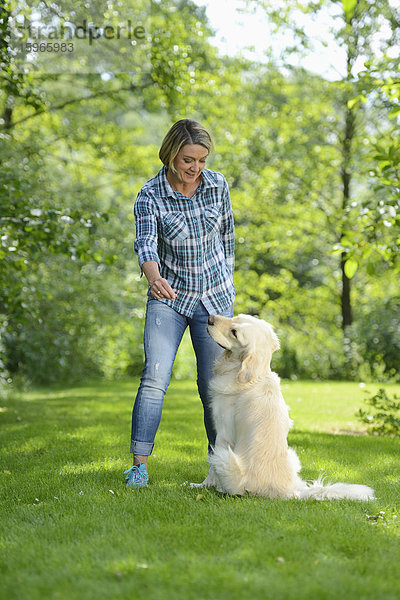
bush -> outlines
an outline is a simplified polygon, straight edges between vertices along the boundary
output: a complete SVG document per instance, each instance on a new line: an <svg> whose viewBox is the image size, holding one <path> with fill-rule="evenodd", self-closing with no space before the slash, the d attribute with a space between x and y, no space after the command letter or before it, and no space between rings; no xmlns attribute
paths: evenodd
<svg viewBox="0 0 400 600"><path fill-rule="evenodd" d="M354 339L358 344L363 363L368 366L369 373L365 373L369 379L398 381L400 377L400 296L375 301L374 305L366 307L353 326Z"/></svg>
<svg viewBox="0 0 400 600"><path fill-rule="evenodd" d="M356 415L360 420L368 425L369 432L379 435L385 435L396 436L400 435L400 398L395 394L391 400L385 391L382 387L374 396L365 400L365 403L373 409L373 414L360 408Z"/></svg>

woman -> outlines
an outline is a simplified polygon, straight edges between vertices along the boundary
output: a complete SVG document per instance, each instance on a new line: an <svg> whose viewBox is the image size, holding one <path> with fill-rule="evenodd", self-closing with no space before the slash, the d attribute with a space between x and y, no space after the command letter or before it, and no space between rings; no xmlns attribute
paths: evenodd
<svg viewBox="0 0 400 600"><path fill-rule="evenodd" d="M139 193L134 208L136 227L135 251L138 255L139 264L149 283L144 335L145 364L132 415L131 451L134 455L133 466L126 471L126 484L134 488L148 484L147 460L153 449L155 436L161 419L163 399L169 384L174 359L185 329L189 327L197 364L197 384L204 410L204 419L210 453L215 441L215 431L210 412L208 386L215 360L221 351L220 347L209 337L206 330L209 314L234 315L232 306L235 294L233 282L234 258L234 223L227 182L222 174L205 168L206 160L212 149L211 135L196 121L184 119L175 123L165 136L158 154L164 165L157 175L146 183Z"/></svg>

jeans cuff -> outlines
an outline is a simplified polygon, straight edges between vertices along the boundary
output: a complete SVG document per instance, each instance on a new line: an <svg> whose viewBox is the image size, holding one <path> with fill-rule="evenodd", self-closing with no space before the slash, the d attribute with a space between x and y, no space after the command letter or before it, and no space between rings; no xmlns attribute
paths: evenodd
<svg viewBox="0 0 400 600"><path fill-rule="evenodd" d="M150 456L154 447L154 443L149 443L137 441L132 440L131 443L130 452L140 456Z"/></svg>

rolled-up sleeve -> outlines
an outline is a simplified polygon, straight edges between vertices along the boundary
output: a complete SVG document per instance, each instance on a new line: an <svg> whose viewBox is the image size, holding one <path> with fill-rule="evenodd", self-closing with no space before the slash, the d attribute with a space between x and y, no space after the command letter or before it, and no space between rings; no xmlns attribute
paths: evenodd
<svg viewBox="0 0 400 600"><path fill-rule="evenodd" d="M230 198L228 184L224 178L224 187L222 199L222 211L221 234L222 240L226 261L233 275L234 269L234 221L232 208Z"/></svg>
<svg viewBox="0 0 400 600"><path fill-rule="evenodd" d="M136 235L134 243L134 250L138 257L139 265L142 269L142 264L147 261L156 261L161 268L157 247L158 249L157 220L152 199L144 192L140 191L135 202L134 209L134 213L136 229Z"/></svg>

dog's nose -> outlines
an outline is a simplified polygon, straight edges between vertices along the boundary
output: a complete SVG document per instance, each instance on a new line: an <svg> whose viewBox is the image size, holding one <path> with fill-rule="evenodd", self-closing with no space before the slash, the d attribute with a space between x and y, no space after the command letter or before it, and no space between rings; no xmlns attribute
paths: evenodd
<svg viewBox="0 0 400 600"><path fill-rule="evenodd" d="M209 315L208 320L208 324L210 325L214 325L214 317L213 315Z"/></svg>

